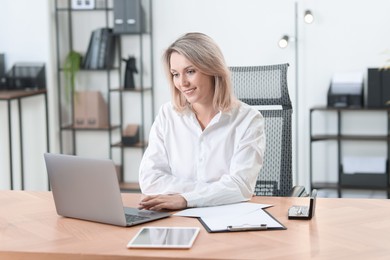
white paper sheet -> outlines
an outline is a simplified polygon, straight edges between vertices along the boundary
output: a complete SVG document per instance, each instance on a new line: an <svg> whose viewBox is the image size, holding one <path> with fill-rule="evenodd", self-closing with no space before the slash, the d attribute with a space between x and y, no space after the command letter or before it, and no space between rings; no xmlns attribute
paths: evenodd
<svg viewBox="0 0 390 260"><path fill-rule="evenodd" d="M335 73L333 76L331 86L331 92L334 94L357 94L357 95L361 93L363 84L363 73L359 72L344 72L340 73Z"/></svg>
<svg viewBox="0 0 390 260"><path fill-rule="evenodd" d="M261 204L246 202L241 203L231 204L226 205L209 207L192 208L181 211L174 214L175 216L194 217L211 217L232 216L243 215L254 211L273 206L268 204Z"/></svg>
<svg viewBox="0 0 390 260"><path fill-rule="evenodd" d="M343 169L344 173L348 174L363 173L380 173L385 174L386 172L386 157L382 157L358 156L345 156L343 159Z"/></svg>

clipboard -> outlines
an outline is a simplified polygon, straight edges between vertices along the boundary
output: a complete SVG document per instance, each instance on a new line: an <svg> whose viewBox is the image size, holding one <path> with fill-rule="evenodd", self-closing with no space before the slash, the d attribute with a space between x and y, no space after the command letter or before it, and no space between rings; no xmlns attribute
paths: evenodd
<svg viewBox="0 0 390 260"><path fill-rule="evenodd" d="M286 230L287 228L269 213L266 210L260 209L241 216L225 217L214 217L215 219L206 218L198 217L198 219L204 227L208 233L236 232L253 231L281 230ZM254 217L258 214L257 219L255 224L254 222ZM215 225L216 221L218 223Z"/></svg>

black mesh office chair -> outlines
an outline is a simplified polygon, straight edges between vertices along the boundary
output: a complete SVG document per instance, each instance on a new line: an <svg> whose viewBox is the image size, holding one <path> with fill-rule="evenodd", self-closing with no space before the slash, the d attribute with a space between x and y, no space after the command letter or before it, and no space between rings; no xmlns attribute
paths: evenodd
<svg viewBox="0 0 390 260"><path fill-rule="evenodd" d="M265 118L266 148L263 167L259 174L255 190L255 194L261 196L306 196L305 188L301 186L292 186L292 136L291 132L292 112L292 107L287 86L287 74L288 64L279 64L277 65L257 66L235 67L230 67L234 92L237 98L246 103L252 106L260 106L259 110Z"/></svg>

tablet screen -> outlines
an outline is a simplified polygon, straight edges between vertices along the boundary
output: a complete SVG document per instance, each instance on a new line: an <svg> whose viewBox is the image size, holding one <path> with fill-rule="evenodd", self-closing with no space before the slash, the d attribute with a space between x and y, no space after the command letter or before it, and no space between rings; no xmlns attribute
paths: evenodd
<svg viewBox="0 0 390 260"><path fill-rule="evenodd" d="M127 245L128 248L191 248L192 245L200 230L198 227L143 227L134 237Z"/></svg>

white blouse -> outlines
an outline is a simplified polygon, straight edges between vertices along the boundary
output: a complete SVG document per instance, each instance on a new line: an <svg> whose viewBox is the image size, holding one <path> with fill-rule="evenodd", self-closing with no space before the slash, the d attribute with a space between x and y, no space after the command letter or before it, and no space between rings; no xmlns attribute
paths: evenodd
<svg viewBox="0 0 390 260"><path fill-rule="evenodd" d="M188 207L194 207L211 206L239 202L249 200L253 194L257 178L262 166L265 146L264 119L260 112L243 103L228 112L219 112L211 121L203 131L193 112L189 110L181 114L175 111L170 101L162 106L151 128L148 147L145 152L140 166L139 179L141 190L144 194L180 194L186 199Z"/></svg>

